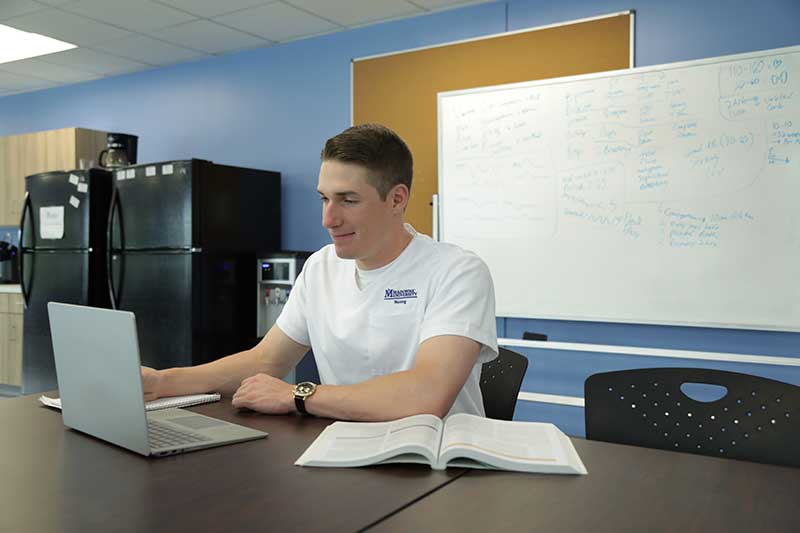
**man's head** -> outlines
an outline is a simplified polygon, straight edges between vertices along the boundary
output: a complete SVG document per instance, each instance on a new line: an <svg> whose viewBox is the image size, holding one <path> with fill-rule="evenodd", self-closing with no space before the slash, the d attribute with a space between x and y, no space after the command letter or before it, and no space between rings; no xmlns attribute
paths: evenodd
<svg viewBox="0 0 800 533"><path fill-rule="evenodd" d="M378 192L382 200L386 200L387 195L392 188L400 184L404 185L410 193L413 174L413 158L408 146L395 132L379 124L364 124L351 127L327 140L321 154L321 162L332 161L357 164L367 169L369 182Z"/></svg>
<svg viewBox="0 0 800 533"><path fill-rule="evenodd" d="M409 149L399 136L381 125L370 124L350 128L328 140L322 152L318 188L322 203L322 224L330 233L338 257L355 260L360 269L380 268L398 256L409 242L410 236L403 226L403 215L408 202L412 175L412 158Z"/></svg>

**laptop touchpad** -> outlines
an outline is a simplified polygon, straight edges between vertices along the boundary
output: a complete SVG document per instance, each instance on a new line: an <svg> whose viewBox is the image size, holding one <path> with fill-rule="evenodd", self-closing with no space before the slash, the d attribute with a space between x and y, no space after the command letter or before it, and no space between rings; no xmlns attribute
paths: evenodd
<svg viewBox="0 0 800 533"><path fill-rule="evenodd" d="M182 417L170 419L169 422L177 424L191 429L198 430L214 427L222 425L226 425L226 422L221 421L211 418L200 416L185 416L187 417Z"/></svg>

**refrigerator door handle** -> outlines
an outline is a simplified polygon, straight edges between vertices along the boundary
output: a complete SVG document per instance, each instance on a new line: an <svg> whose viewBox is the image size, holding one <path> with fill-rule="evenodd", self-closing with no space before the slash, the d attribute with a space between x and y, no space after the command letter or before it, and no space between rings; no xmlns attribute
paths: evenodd
<svg viewBox="0 0 800 533"><path fill-rule="evenodd" d="M112 309L117 309L117 299L115 291L113 275L113 234L115 215L119 206L119 196L116 186L113 190L107 223L106 236L106 251L107 255L106 259L108 288L110 299ZM122 226L120 223L120 246L124 240L122 231ZM118 217L121 221L121 210Z"/></svg>
<svg viewBox="0 0 800 533"><path fill-rule="evenodd" d="M25 254L24 249L25 223L26 215L31 209L30 193L27 190L24 197L19 229L19 241L18 264L20 279L20 284L23 300L24 309L28 308L30 292L26 286L25 282L24 259ZM33 237L33 243L35 248L35 228L31 228L34 230ZM31 212L31 224L33 227L33 216Z"/></svg>

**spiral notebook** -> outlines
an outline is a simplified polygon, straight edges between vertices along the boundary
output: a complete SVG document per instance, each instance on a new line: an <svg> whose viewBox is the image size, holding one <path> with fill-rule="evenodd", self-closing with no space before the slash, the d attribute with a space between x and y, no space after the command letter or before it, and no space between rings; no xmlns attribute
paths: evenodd
<svg viewBox="0 0 800 533"><path fill-rule="evenodd" d="M170 397L163 398L144 403L146 411L152 411L171 408L180 408L219 401L221 397L219 393L211 393L207 394L200 394ZM43 404L50 407L61 409L61 402L60 398L52 398L42 395L38 400Z"/></svg>

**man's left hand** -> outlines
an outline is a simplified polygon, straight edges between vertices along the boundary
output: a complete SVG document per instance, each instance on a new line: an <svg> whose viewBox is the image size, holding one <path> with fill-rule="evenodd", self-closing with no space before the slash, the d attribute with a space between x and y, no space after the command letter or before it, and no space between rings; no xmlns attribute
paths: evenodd
<svg viewBox="0 0 800 533"><path fill-rule="evenodd" d="M268 414L288 414L296 411L292 385L272 376L261 373L244 379L232 398L232 406L239 408L246 408Z"/></svg>

